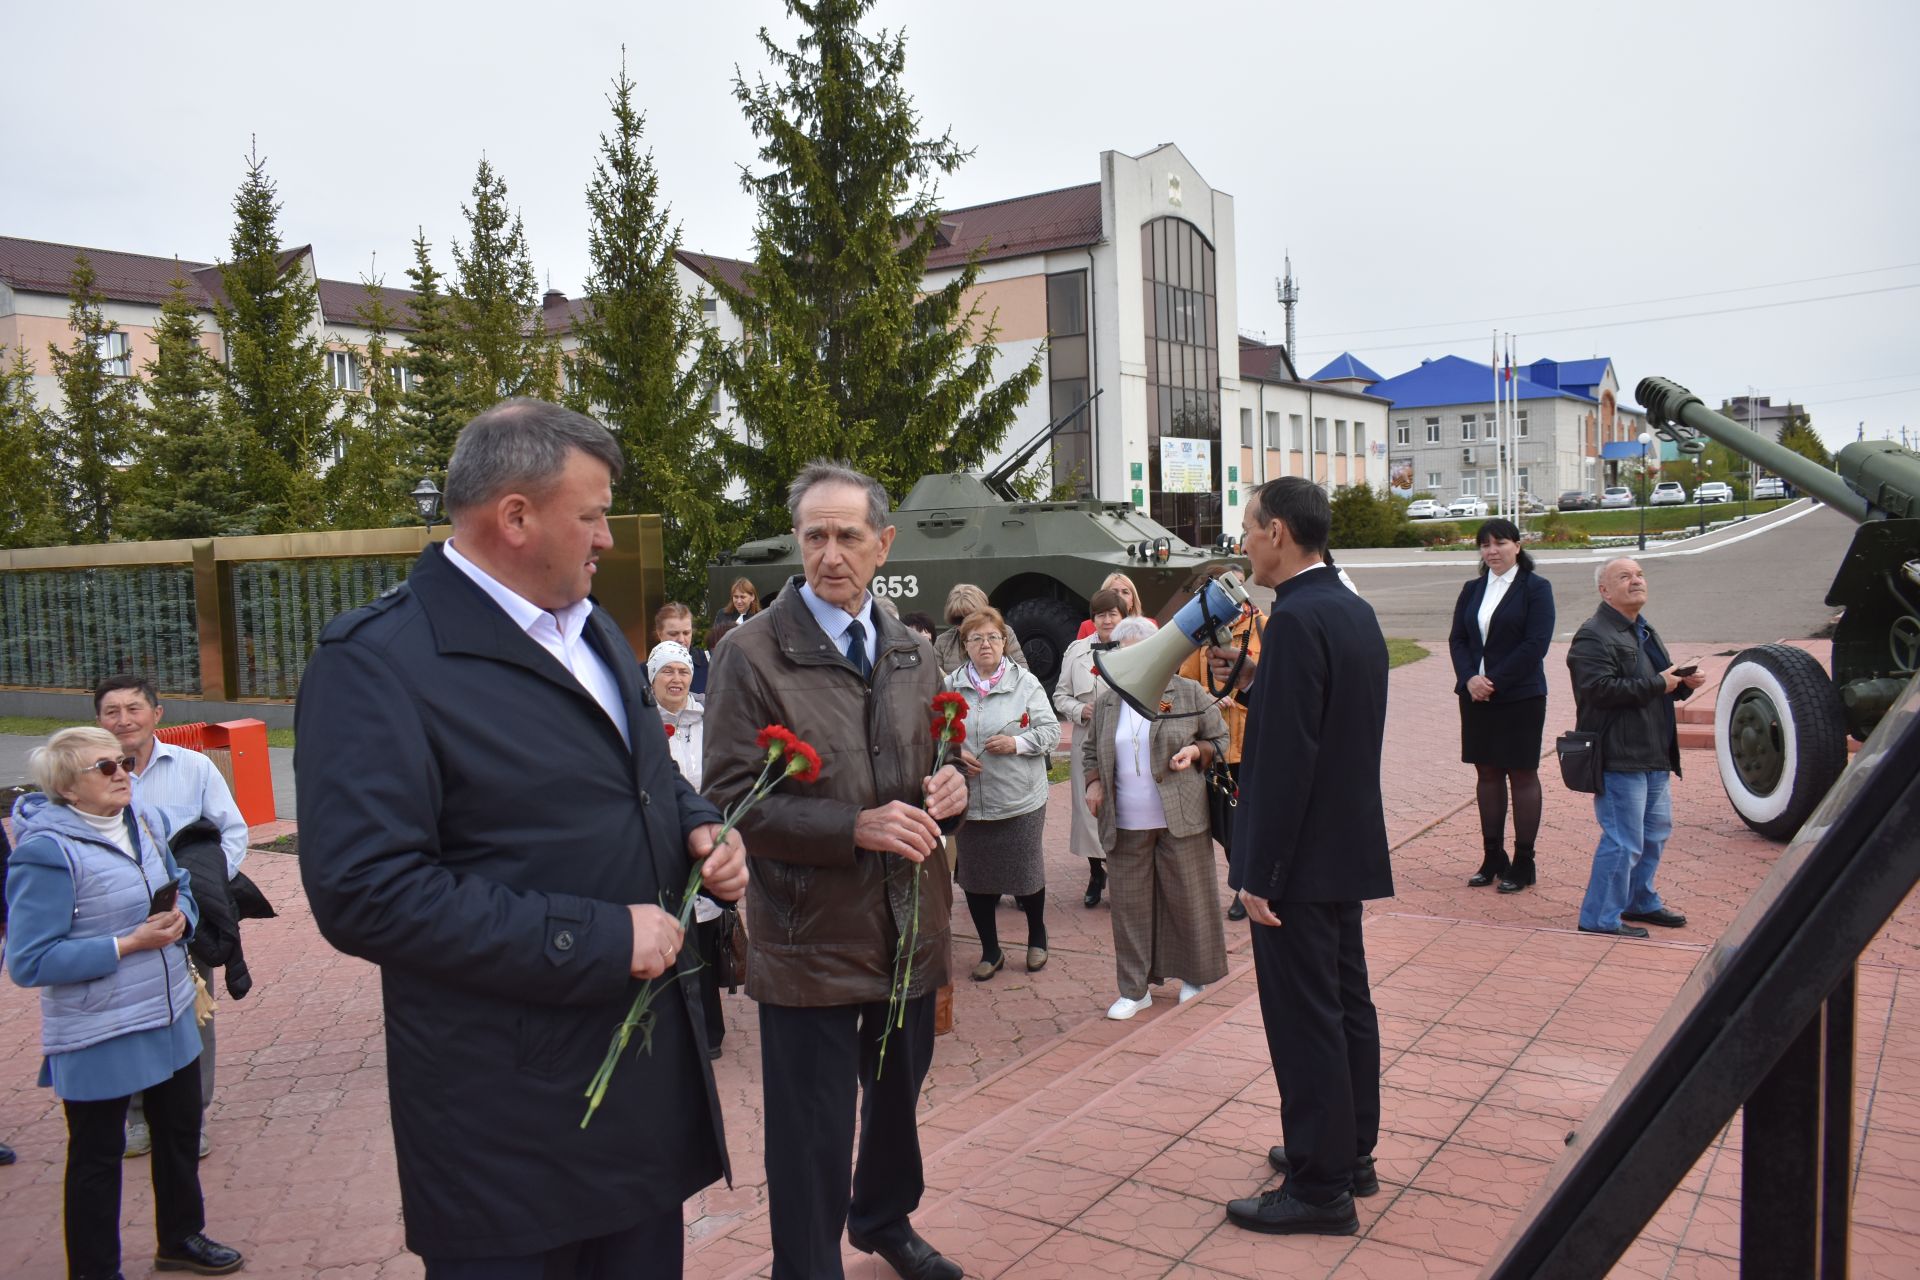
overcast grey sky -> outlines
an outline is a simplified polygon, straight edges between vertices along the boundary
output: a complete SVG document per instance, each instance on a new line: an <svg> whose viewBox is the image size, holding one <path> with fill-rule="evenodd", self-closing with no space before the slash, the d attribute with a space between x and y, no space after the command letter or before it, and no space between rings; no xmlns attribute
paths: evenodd
<svg viewBox="0 0 1920 1280"><path fill-rule="evenodd" d="M1484 360L1494 326L1520 333L1520 358L1611 356L1627 390L1648 373L1676 377L1712 403L1747 390L1806 403L1830 443L1920 425L1920 84L1920 7L1907 0L1610 3L1202 3L881 0L874 21L909 33L908 81L926 121L978 152L942 193L955 206L1095 180L1102 149L1137 153L1171 140L1237 205L1240 327L1280 340L1284 327L1273 284L1289 249L1304 292L1298 323L1302 373L1349 348L1387 377L1448 351ZM508 182L544 277L577 295L585 269L584 191L623 42L666 194L693 249L745 256L754 212L736 177L754 151L730 89L734 68L759 73L758 26L788 34L782 6L769 0L706 3L214 4L93 7L8 2L1 32L14 91L0 162L0 234L208 260L223 254L250 133L279 185L287 242L312 242L323 275L401 277L416 224L445 253L483 150Z"/></svg>

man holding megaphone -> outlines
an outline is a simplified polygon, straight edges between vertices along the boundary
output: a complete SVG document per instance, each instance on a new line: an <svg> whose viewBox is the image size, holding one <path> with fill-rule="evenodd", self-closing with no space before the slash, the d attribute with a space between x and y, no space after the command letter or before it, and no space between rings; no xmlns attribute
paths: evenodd
<svg viewBox="0 0 1920 1280"><path fill-rule="evenodd" d="M1243 544L1255 583L1275 589L1257 672L1231 651L1216 648L1210 656L1216 680L1232 679L1248 710L1229 880L1250 919L1257 980L1281 1107L1284 1142L1269 1152L1269 1161L1288 1178L1278 1190L1228 1204L1229 1220L1249 1229L1270 1233L1354 1234L1359 1227L1352 1197L1379 1191L1372 1158L1380 1121L1380 1039L1366 971L1361 903L1393 894L1380 781L1389 662L1385 642L1373 610L1325 562L1331 515L1325 491L1302 477L1285 477L1254 489L1243 512Z"/></svg>

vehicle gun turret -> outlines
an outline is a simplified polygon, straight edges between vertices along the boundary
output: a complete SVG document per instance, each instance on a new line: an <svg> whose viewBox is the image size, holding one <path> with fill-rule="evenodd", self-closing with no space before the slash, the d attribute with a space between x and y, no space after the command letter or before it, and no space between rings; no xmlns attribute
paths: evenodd
<svg viewBox="0 0 1920 1280"><path fill-rule="evenodd" d="M1827 595L1825 603L1843 609L1833 635L1831 676L1804 650L1777 644L1748 649L1737 655L1720 684L1715 712L1716 752L1726 792L1747 825L1776 840L1790 837L1811 813L1846 764L1848 734L1863 742L1920 670L1920 454L1888 441L1859 441L1842 448L1831 471L1709 408L1686 388L1664 378L1647 378L1636 389L1652 429L1688 454L1699 454L1709 438L1748 458L1860 525Z"/></svg>

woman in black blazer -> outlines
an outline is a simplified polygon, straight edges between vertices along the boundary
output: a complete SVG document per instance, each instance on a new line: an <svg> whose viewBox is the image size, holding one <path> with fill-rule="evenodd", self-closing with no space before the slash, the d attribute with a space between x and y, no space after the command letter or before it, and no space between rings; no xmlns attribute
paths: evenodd
<svg viewBox="0 0 1920 1280"><path fill-rule="evenodd" d="M1464 585L1455 607L1449 642L1461 712L1463 761L1476 766L1478 804L1483 841L1483 862L1467 883L1479 888L1497 880L1500 893L1516 893L1535 883L1535 843L1541 819L1542 797L1539 777L1547 688L1543 662L1554 632L1555 610L1550 583L1534 572L1533 559L1519 546L1520 532L1511 521L1497 517L1482 524L1476 536L1482 559L1480 575ZM1515 843L1511 862L1504 845L1509 786L1512 797Z"/></svg>

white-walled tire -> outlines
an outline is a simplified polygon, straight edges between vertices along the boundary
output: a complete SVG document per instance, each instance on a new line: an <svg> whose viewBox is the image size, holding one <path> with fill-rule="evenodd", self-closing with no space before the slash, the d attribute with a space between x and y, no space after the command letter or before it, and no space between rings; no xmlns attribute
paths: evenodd
<svg viewBox="0 0 1920 1280"><path fill-rule="evenodd" d="M1724 788L1739 815L1753 830L1770 839L1786 840L1796 833L1836 781L1847 762L1845 713L1836 688L1817 660L1803 650L1783 645L1768 645L1742 651L1729 667L1718 689L1715 711L1715 754Z"/></svg>

